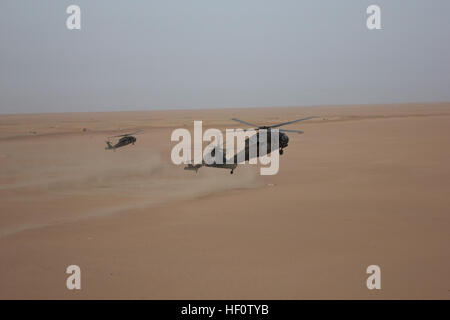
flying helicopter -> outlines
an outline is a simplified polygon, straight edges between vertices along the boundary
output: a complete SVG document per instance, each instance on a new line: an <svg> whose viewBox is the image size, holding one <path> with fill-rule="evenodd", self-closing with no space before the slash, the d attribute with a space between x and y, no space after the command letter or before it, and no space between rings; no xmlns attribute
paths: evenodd
<svg viewBox="0 0 450 320"><path fill-rule="evenodd" d="M133 132L114 136L108 137L108 140L106 141L107 147L106 145L105 150L114 150L116 149L127 145L130 144L134 145L137 140L134 136L134 135L142 132L142 130L138 130ZM118 138L116 137L120 137L116 144L111 144L113 143L109 140L112 138Z"/></svg>
<svg viewBox="0 0 450 320"><path fill-rule="evenodd" d="M272 137L271 130L277 128L287 125L315 118L317 118L315 115L291 121L281 123L269 126L259 126L233 117L232 120L251 127L256 131L256 144L257 150L256 157L265 154L269 154L276 149L272 150L271 135ZM188 170L193 170L197 172L199 168L203 166L208 167L231 169L230 174L233 174L234 170L237 166L238 160L238 154L235 154L232 163L228 163L225 158L226 151L222 150L223 160L221 164L217 163L208 164L204 162L201 164L189 164L183 169ZM289 142L289 138L286 132L293 133L302 134L304 131L287 129L279 129L279 136L278 151L281 156L285 153L283 149L287 147ZM260 129L266 130L267 151L264 153L259 150ZM240 152L244 152L244 157L245 161L250 160L250 138L245 139L245 148ZM215 149L213 149L211 153L211 157L215 156Z"/></svg>

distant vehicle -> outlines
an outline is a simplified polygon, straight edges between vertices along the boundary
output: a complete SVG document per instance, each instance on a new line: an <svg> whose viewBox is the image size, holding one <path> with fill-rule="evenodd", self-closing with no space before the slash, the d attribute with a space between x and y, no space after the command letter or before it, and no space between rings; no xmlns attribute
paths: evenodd
<svg viewBox="0 0 450 320"><path fill-rule="evenodd" d="M316 116L311 116L309 117L303 118L269 126L259 126L234 118L231 120L253 127L256 132L257 153L256 157L260 157L259 142L259 130L263 129L267 130L267 139L266 137L267 145L267 150L266 154L270 154L273 150L270 148L272 147L271 140L271 129L277 128L294 123L311 119L316 118ZM222 164L212 163L214 164L207 164L204 162L201 164L189 164L183 169L188 170L192 170L197 172L199 168L203 166L208 167L222 168L227 169L231 169L230 173L233 174L234 170L237 166L238 160L238 154L234 155L234 159L233 163L226 163L225 154L227 153L223 151L224 157ZM304 131L283 129L279 129L279 146L278 151L281 156L285 152L282 150L288 146L289 138L285 132L289 132L301 134ZM245 152L245 161L248 161L250 159L249 144L250 138L245 139L245 149L240 152ZM215 149L210 153L213 158L215 155Z"/></svg>
<svg viewBox="0 0 450 320"><path fill-rule="evenodd" d="M137 140L134 136L134 135L142 132L142 130L138 130L130 133L108 137L108 140L106 141L107 147L104 148L107 150L114 150L121 147L131 144L134 145ZM114 144L109 140L112 138L116 138L119 137L121 138Z"/></svg>

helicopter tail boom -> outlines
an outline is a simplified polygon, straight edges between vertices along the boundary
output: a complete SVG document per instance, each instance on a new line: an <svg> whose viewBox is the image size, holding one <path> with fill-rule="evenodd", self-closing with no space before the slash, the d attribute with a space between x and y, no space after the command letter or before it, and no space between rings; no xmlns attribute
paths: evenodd
<svg viewBox="0 0 450 320"><path fill-rule="evenodd" d="M105 148L106 150L113 149L114 149L114 146L110 143L112 142L106 141L107 147Z"/></svg>
<svg viewBox="0 0 450 320"><path fill-rule="evenodd" d="M188 170L195 171L197 172L200 167L202 167L202 164L192 165L193 164L188 164L185 168L184 166L184 170Z"/></svg>

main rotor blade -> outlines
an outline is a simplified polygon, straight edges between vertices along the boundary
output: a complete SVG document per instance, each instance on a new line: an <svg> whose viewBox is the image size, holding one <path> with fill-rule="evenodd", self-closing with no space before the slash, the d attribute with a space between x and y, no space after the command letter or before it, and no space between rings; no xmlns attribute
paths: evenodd
<svg viewBox="0 0 450 320"><path fill-rule="evenodd" d="M282 129L278 129L280 133L281 132L285 132L296 133L301 134L305 132L298 130ZM234 129L237 131L247 131L254 130L256 132L260 132L258 131L262 129L266 130L270 130L270 127L269 129L259 128L252 128L248 129Z"/></svg>
<svg viewBox="0 0 450 320"><path fill-rule="evenodd" d="M247 132L252 130L256 131L256 132L260 130L260 128L248 128L246 129L238 128L233 130L238 131L247 131Z"/></svg>
<svg viewBox="0 0 450 320"><path fill-rule="evenodd" d="M133 135L138 134L144 131L141 129L138 130L136 130L130 133L126 134L127 135Z"/></svg>
<svg viewBox="0 0 450 320"><path fill-rule="evenodd" d="M258 127L257 125L246 122L247 121L240 120L236 118L232 118L231 120L233 120L249 126L254 127Z"/></svg>
<svg viewBox="0 0 450 320"><path fill-rule="evenodd" d="M142 132L144 130L136 130L136 131L124 134L113 136L111 136L111 138L114 137L121 137L133 135L137 134Z"/></svg>
<svg viewBox="0 0 450 320"><path fill-rule="evenodd" d="M274 128L283 126L294 123L307 120L314 118L318 118L315 116L311 116L309 117L303 118L296 120L286 122L270 126L268 127L270 128Z"/></svg>
<svg viewBox="0 0 450 320"><path fill-rule="evenodd" d="M305 132L298 130L279 129L280 132L288 132L301 134Z"/></svg>

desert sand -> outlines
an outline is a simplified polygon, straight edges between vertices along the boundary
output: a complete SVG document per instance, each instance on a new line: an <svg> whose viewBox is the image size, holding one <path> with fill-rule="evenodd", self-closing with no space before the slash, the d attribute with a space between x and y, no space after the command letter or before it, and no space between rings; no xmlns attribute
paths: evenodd
<svg viewBox="0 0 450 320"><path fill-rule="evenodd" d="M108 299L388 299L401 298L450 299L450 103L427 104L257 108L236 109L4 115L0 115L0 299ZM256 165L239 166L231 176L228 169L201 168L197 174L174 165L170 160L172 130L182 127L193 130L193 120L203 120L204 127L226 128L243 127L229 119L235 117L264 126L312 115L319 118L285 127L305 131L302 135L291 133L289 146L280 158L280 170L276 176L261 176ZM112 151L104 150L106 136L143 128L135 145ZM73 264L80 266L82 290L66 289L66 267ZM381 267L381 290L368 290L366 268L374 264Z"/></svg>

